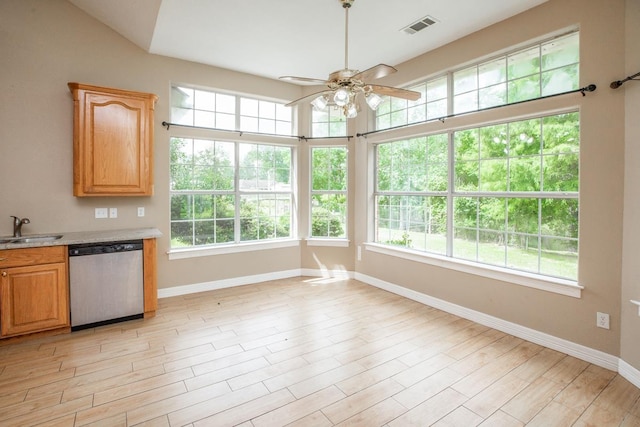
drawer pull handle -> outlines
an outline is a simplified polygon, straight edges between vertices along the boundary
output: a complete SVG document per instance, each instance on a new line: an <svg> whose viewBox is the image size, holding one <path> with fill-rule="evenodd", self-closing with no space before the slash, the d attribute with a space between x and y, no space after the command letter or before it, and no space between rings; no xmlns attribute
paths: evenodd
<svg viewBox="0 0 640 427"><path fill-rule="evenodd" d="M0 261L4 261L8 260L8 258L0 258Z"/></svg>

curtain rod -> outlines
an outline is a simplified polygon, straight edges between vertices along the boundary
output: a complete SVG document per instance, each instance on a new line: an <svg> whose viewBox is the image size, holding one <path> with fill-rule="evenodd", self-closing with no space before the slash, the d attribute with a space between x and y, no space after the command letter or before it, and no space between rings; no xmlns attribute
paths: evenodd
<svg viewBox="0 0 640 427"><path fill-rule="evenodd" d="M443 123L447 119L459 116L501 108L530 102L579 92L585 97L586 92L592 92L596 90L596 84L591 84L582 88L556 94L548 95L528 100L519 101L507 104L499 105L457 114L452 114L436 118L409 124L401 125L389 128L370 131L356 134L357 137L366 137L369 135L381 132L403 128L410 126L432 122L439 121Z"/></svg>
<svg viewBox="0 0 640 427"><path fill-rule="evenodd" d="M238 133L240 137L246 134L264 136L268 136L286 138L294 138L299 140L297 141L304 141L326 139L345 139L350 140L354 136L342 136L320 137L311 137L292 135L285 135L269 133L256 132L235 130L214 128L199 126L187 125L162 121L162 126L169 130L171 126L187 127L188 128L227 132Z"/></svg>

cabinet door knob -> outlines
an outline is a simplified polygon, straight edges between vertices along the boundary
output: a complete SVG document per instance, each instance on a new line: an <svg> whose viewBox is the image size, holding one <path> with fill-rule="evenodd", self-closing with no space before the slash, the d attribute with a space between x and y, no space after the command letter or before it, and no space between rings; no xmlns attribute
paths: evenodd
<svg viewBox="0 0 640 427"><path fill-rule="evenodd" d="M5 271L4 270L1 274L2 277L6 277L7 276L7 272Z"/></svg>

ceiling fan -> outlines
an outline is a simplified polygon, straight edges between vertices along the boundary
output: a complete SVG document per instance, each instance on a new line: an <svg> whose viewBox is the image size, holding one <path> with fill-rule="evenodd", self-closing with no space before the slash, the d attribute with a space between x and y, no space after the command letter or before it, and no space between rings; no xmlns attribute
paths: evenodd
<svg viewBox="0 0 640 427"><path fill-rule="evenodd" d="M357 101L358 96L362 94L371 109L376 110L383 100L380 95L400 98L415 101L422 95L418 92L399 88L368 83L369 81L387 76L397 71L394 67L384 64L379 64L361 72L357 70L348 68L348 13L355 0L339 0L345 11L345 65L344 69L332 72L327 80L292 76L283 76L279 79L290 81L296 81L321 84L325 84L329 89L304 96L285 105L290 106L309 98L315 98L310 102L317 110L323 110L332 105L342 109L344 115L348 118L355 118L359 110L359 105Z"/></svg>

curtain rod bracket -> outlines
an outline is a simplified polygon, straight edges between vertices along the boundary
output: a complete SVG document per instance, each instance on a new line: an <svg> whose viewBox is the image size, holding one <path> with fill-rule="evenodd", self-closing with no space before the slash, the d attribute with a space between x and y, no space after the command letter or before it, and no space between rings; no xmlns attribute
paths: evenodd
<svg viewBox="0 0 640 427"><path fill-rule="evenodd" d="M610 87L610 88L615 89L619 88L621 86L626 82L632 80L638 81L637 77L640 76L640 72L636 73L636 74L629 76L624 79L611 82Z"/></svg>
<svg viewBox="0 0 640 427"><path fill-rule="evenodd" d="M165 121L163 121L162 124L162 125L164 128L165 126L168 131L170 127L170 123L169 123Z"/></svg>
<svg viewBox="0 0 640 427"><path fill-rule="evenodd" d="M586 96L586 91L591 92L595 91L597 87L596 86L595 84L591 84L587 86L580 89L580 91L582 94L582 96Z"/></svg>

